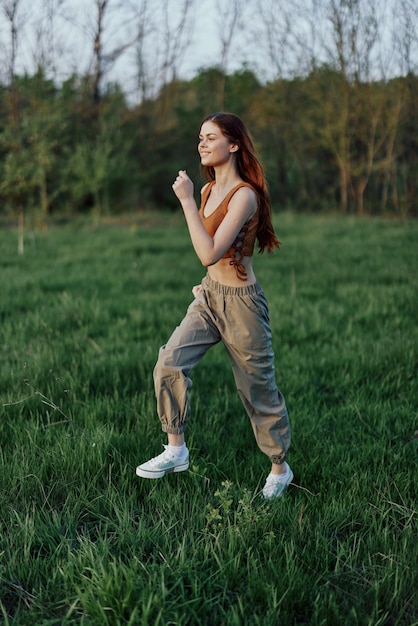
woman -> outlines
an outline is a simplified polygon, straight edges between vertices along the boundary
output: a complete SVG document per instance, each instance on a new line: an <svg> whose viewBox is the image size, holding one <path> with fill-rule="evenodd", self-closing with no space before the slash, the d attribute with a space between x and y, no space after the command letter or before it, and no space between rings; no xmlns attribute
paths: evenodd
<svg viewBox="0 0 418 626"><path fill-rule="evenodd" d="M189 456L184 437L189 410L190 373L211 346L222 341L227 349L239 395L250 418L258 446L271 459L272 467L262 492L266 498L279 497L293 479L293 474L285 459L290 445L290 427L284 398L275 383L274 360L266 299L254 273L252 257L256 239L261 253L266 249L271 253L279 244L271 224L271 208L264 174L248 132L241 119L231 113L215 113L204 120L201 125L198 149L208 183L202 188L200 211L195 203L193 184L185 171L180 171L172 187L181 204L195 251L202 264L207 267L207 274L200 285L193 288L194 300L188 309L186 316L160 351L154 374L157 408L163 430L168 436L168 444L162 454L137 467L136 474L144 478L160 478L167 473L188 470Z"/></svg>

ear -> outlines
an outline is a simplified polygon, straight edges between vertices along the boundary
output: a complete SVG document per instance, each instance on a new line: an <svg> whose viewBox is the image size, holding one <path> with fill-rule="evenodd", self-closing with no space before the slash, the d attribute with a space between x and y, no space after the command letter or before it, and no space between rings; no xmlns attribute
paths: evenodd
<svg viewBox="0 0 418 626"><path fill-rule="evenodd" d="M237 144L231 144L230 147L230 153L233 153L238 151L239 149L239 145Z"/></svg>

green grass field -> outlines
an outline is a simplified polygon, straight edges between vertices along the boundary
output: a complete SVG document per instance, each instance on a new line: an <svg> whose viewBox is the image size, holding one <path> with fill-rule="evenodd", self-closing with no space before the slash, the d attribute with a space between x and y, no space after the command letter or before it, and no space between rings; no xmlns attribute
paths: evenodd
<svg viewBox="0 0 418 626"><path fill-rule="evenodd" d="M204 272L194 255L182 215L143 215L124 223L103 223L98 229L82 221L27 236L24 256L17 256L17 233L4 229L0 233L1 298L0 303L0 623L21 625L282 626L311 625L418 625L417 443L418 417L418 222L284 215L275 217L282 251L255 259L256 272L269 300L278 385L287 399L294 439L289 459L296 481L281 500L265 503L260 494L270 463L256 447L250 424L239 401L223 346L216 346L193 372L192 417L186 439L191 452L191 471L151 482L135 477L135 465L161 452L164 439L155 410L152 373L158 350L181 319Z"/></svg>

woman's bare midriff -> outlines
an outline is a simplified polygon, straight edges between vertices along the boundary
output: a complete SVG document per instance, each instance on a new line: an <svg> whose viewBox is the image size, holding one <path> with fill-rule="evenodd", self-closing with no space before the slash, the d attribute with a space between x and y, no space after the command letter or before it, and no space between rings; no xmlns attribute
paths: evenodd
<svg viewBox="0 0 418 626"><path fill-rule="evenodd" d="M256 283L256 278L252 264L252 257L244 256L240 262L246 269L247 278L243 280L238 277L234 266L230 264L230 258L222 258L215 264L208 267L208 274L210 278L216 282L229 286L237 287L242 286L246 286Z"/></svg>

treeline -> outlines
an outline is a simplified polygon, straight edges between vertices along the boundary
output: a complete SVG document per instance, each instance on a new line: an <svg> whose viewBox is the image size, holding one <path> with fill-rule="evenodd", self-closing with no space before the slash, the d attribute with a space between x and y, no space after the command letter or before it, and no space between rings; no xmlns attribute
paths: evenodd
<svg viewBox="0 0 418 626"><path fill-rule="evenodd" d="M211 0L199 0L82 0L0 0L0 215L34 216L41 224L51 215L71 215L82 212L117 213L147 208L164 209L178 206L170 187L178 169L187 169L199 186L199 168L196 146L200 120L212 111L229 110L241 115L251 130L264 163L274 205L304 211L338 210L346 214L417 215L418 145L418 5L415 0ZM219 51L201 70L192 53L207 36ZM216 31L210 31L209 7L215 8Z"/></svg>
<svg viewBox="0 0 418 626"><path fill-rule="evenodd" d="M164 86L156 97L131 106L116 84L98 99L94 97L94 86L89 79L74 76L58 86L40 70L32 76L15 77L12 87L0 87L0 206L2 215L24 212L35 216L41 223L51 214L71 215L82 212L119 213L147 208L162 209L178 206L170 187L178 169L187 169L200 187L200 174L196 146L200 121L206 115L220 108L238 113L247 122L262 157L267 172L273 204L304 211L339 210L343 213L417 215L418 145L418 77L412 74L385 82L346 81L338 71L324 65L307 76L261 84L252 70L244 69L228 75L218 68L203 70L189 81L172 81Z"/></svg>

